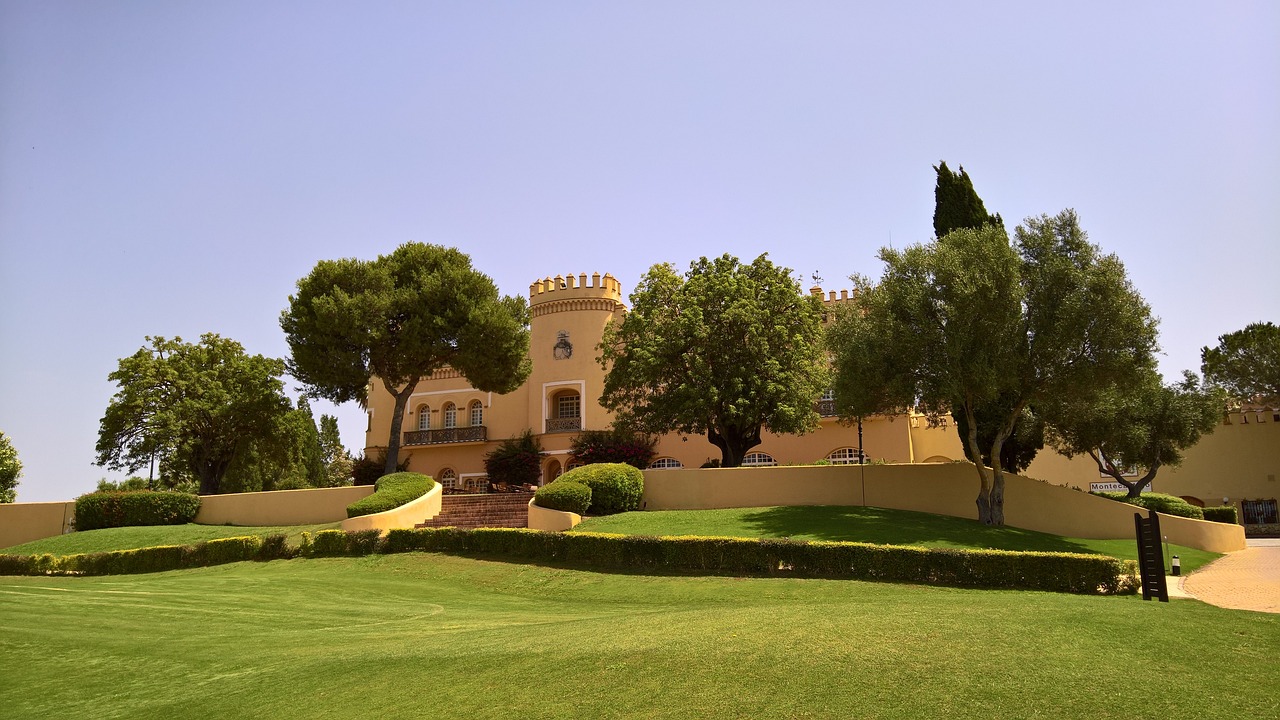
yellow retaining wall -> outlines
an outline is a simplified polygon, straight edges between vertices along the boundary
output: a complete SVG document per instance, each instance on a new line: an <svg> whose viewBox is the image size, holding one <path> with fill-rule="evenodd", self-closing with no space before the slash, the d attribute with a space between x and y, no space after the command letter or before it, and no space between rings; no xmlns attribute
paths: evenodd
<svg viewBox="0 0 1280 720"><path fill-rule="evenodd" d="M539 507L534 504L532 498L528 505L528 520L527 527L531 529L557 532L571 529L581 523L582 517L575 513Z"/></svg>
<svg viewBox="0 0 1280 720"><path fill-rule="evenodd" d="M979 485L976 469L969 463L824 466L687 470L645 470L644 510L697 509L791 505L860 505L933 513L977 520L976 498ZM1097 539L1133 539L1135 507L1060 486L1013 475L1006 475L1005 504L1006 523L1010 526L1071 537ZM1161 514L1161 529L1169 542L1219 553L1243 549L1246 545L1242 526L1201 521Z"/></svg>
<svg viewBox="0 0 1280 720"><path fill-rule="evenodd" d="M345 531L376 529L383 533L390 529L410 528L439 514L441 510L443 487L437 482L433 488L424 495L399 507L379 513L349 518L342 521L341 529Z"/></svg>
<svg viewBox="0 0 1280 720"><path fill-rule="evenodd" d="M316 524L341 521L347 519L346 509L348 505L369 495L374 491L374 486L350 486L352 487L274 491L202 496L200 509L195 519L195 523L212 525L273 526Z"/></svg>
<svg viewBox="0 0 1280 720"><path fill-rule="evenodd" d="M0 548L5 548L48 537L60 535L71 531L75 507L75 501L27 503L8 503L0 504Z"/></svg>

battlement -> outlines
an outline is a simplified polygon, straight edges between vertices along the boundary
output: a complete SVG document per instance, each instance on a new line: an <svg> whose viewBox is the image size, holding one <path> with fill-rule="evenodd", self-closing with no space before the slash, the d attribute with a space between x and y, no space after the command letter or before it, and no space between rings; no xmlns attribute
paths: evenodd
<svg viewBox="0 0 1280 720"><path fill-rule="evenodd" d="M816 285L810 289L811 295L818 297L826 306L835 303L847 302L851 299L856 299L858 292L857 290L840 290L837 298L837 291L830 291L824 294L823 288Z"/></svg>
<svg viewBox="0 0 1280 720"><path fill-rule="evenodd" d="M620 304L622 296L621 283L609 273L602 275L597 272L588 276L585 272L576 276L572 274L544 278L531 283L529 291L530 306L560 300L583 299L606 299Z"/></svg>

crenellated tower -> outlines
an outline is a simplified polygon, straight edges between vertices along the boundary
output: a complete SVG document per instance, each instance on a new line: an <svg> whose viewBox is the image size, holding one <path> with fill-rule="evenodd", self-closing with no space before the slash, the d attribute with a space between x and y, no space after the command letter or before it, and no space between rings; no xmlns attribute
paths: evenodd
<svg viewBox="0 0 1280 720"><path fill-rule="evenodd" d="M531 324L530 352L534 364L530 379L529 427L552 436L563 434L567 439L581 429L603 429L611 420L597 404L603 388L604 372L597 361L597 347L609 322L625 313L621 284L613 275L596 273L547 277L531 283L529 293Z"/></svg>

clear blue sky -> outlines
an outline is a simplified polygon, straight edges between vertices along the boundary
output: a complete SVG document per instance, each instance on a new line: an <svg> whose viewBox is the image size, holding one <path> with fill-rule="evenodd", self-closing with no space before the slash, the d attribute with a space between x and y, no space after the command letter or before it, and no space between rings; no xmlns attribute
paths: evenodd
<svg viewBox="0 0 1280 720"><path fill-rule="evenodd" d="M1252 321L1280 320L1276 208L1280 185L1280 6L1275 2L1041 3L943 3L757 2L77 2L0 0L0 422L26 465L19 501L69 500L112 474L92 464L99 420L114 390L106 376L150 334L194 338L208 330L239 340L253 353L287 354L277 320L295 283L321 258L377 256L408 240L459 246L509 294L524 293L535 278L560 273L613 272L630 290L648 265L728 252L748 260L763 252L806 277L817 270L834 290L853 272L879 276L876 250L930 239L935 163L964 164L989 208L1007 221L1074 206L1094 242L1119 255L1161 321L1164 373L1199 368L1199 348ZM363 414L348 406L339 410L345 443L363 446Z"/></svg>

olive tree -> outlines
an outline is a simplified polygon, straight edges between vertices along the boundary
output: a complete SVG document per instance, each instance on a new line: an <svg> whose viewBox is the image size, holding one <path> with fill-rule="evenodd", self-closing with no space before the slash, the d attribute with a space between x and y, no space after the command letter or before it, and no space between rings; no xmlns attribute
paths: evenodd
<svg viewBox="0 0 1280 720"><path fill-rule="evenodd" d="M289 373L306 385L310 394L339 403L355 400L365 404L374 378L395 399L384 469L388 475L397 467L405 405L419 382L440 368L453 367L478 390L505 393L520 387L529 374L528 306L522 296L500 296L491 278L472 268L470 257L456 249L419 243L408 243L374 260L345 259L321 261L299 282L280 321L291 350Z"/></svg>
<svg viewBox="0 0 1280 720"><path fill-rule="evenodd" d="M929 243L900 250L882 249L879 256L887 267L879 283L859 288L858 313L844 313L837 323L863 323L857 332L834 331L867 344L858 350L836 348L837 402L840 388L864 380L879 386L865 393L861 412L914 405L933 420L958 410L969 428L962 441L979 477L978 516L985 524L1004 524L1003 447L1025 409L1062 394L1075 393L1088 396L1125 379L1147 364L1156 347L1156 324L1145 302L1129 283L1120 260L1089 243L1072 210L1053 216L1033 217L1016 229L1013 243L999 224L959 229ZM979 443L979 415L995 407L1002 411L984 423L995 428L986 447ZM847 357L864 358L860 363L844 364ZM836 405L846 417L852 410Z"/></svg>
<svg viewBox="0 0 1280 720"><path fill-rule="evenodd" d="M1069 457L1085 453L1094 461L1101 473L1109 476L1127 489L1129 497L1138 497L1153 480L1161 466L1175 467L1181 463L1184 451L1214 429L1221 419L1224 402L1222 391L1202 387L1193 373L1186 372L1180 382L1166 385L1153 368L1145 368L1138 381L1111 385L1099 393L1084 395L1064 395L1048 401L1054 422L1048 431L1050 442L1061 453ZM1136 480L1125 479L1123 467L1143 468L1144 474Z"/></svg>

